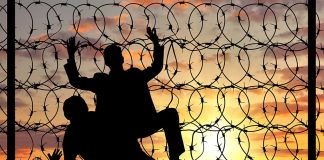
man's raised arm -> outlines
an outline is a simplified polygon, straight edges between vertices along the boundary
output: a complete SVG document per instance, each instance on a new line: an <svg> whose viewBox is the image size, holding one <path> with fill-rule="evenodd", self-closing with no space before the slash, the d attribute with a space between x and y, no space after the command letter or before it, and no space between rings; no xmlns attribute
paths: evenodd
<svg viewBox="0 0 324 160"><path fill-rule="evenodd" d="M93 84L95 83L91 82L94 80L91 78L83 77L79 77L79 73L76 66L74 55L77 50L80 43L79 41L76 45L75 42L75 37L71 37L67 42L67 49L69 58L68 58L67 62L64 66L66 72L70 83L73 87L84 90L88 90L93 91L94 89Z"/></svg>
<svg viewBox="0 0 324 160"><path fill-rule="evenodd" d="M152 65L146 69L144 71L144 76L146 80L147 81L151 80L161 72L163 68L164 50L164 46L161 46L159 43L159 39L156 33L156 31L154 28L152 31L150 27L148 27L147 30L148 37L152 42L154 46L153 59Z"/></svg>

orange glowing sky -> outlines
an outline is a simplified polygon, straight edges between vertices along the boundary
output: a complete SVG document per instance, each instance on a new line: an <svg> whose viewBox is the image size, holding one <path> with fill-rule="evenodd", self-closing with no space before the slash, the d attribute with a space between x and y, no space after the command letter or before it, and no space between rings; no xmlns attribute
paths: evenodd
<svg viewBox="0 0 324 160"><path fill-rule="evenodd" d="M224 7L225 16L217 17L218 7L199 4L211 2L220 6L232 2L228 0L189 0L183 5L177 0L163 0L164 4L171 8L173 15L168 14L168 10L159 4L148 6L149 12L142 7L131 3L137 3L146 6L152 3L160 3L162 0L130 0L128 1L115 1L124 6L130 4L129 10L121 12L123 8L115 6L102 6L99 13L94 7L80 6L81 18L75 13L73 17L73 8L66 6L57 6L56 11L63 21L60 23L54 18L56 14L44 4L29 6L30 14L34 17L32 22L26 9L17 7L17 40L22 43L40 41L50 42L46 29L47 15L53 23L49 34L52 39L66 39L78 32L77 39L84 43L89 41L99 48L113 42L102 36L102 33L119 43L124 43L123 38L129 34L128 40L145 39L146 26L156 26L160 38L169 37L191 41L193 36L200 44L213 42L215 35L221 35L218 41L208 48L200 51L189 51L174 43L167 42L165 48L164 70L153 80L149 82L152 96L157 112L167 107L177 108L180 118L180 123L184 124L182 130L186 151L180 158L185 160L192 159L211 160L224 154L227 159L246 159L247 154L257 160L271 158L275 155L275 159L294 159L294 155L299 159L307 159L307 132L304 124L307 124L307 91L304 87L308 77L307 70L307 49L304 44L298 43L290 47L299 51L285 53L284 49L262 47L245 51L233 46L224 51L216 49L225 44L229 44L228 40L243 46L251 43L251 38L244 37L246 29L256 38L263 42L267 40L267 36L273 34L274 28L273 19L277 18L277 29L272 42L287 43L296 35L291 44L307 39L307 8L302 4L305 0L259 0L269 6L279 2L292 6L296 19L291 11L287 11L286 24L284 20L286 9L278 4L273 6L271 12L262 6L247 6L244 11L229 5ZM66 125L70 123L65 119L62 109L64 100L74 94L75 90L69 85L63 66L66 62L67 54L65 46L56 43L43 50L19 49L16 54L16 80L25 85L43 83L39 88L16 89L16 121L22 124L49 123L39 130L46 131L54 125ZM31 131L29 133L23 130L17 133L16 154L17 159L34 159L36 156L46 160L46 154L52 152L57 147L61 148L64 132L55 129L59 142L54 135ZM95 72L110 72L104 65L102 54L89 46L80 51L81 58L77 55L76 59L82 76L92 77ZM152 62L152 53L135 43L122 51L125 59L124 69L128 68L132 65L141 69L148 67ZM156 159L168 159L165 150L166 143L163 130L143 140L143 148ZM0 120L1 128L6 125L6 94L3 90L6 85L6 64L6 53L1 47L0 54L0 108ZM324 104L324 92L320 89L324 80L323 71L320 70L317 80L318 110L322 114L324 108L319 108L320 104ZM90 109L95 110L94 96L92 92L76 90L86 101ZM4 131L0 131L0 159L5 159L6 137ZM292 93L280 87L274 87L268 82L269 76L274 83L299 90ZM317 25L321 27L317 40L318 46L321 47L324 37L322 21ZM318 49L318 67L323 69L324 52ZM246 1L232 0L236 4L242 6L258 2L257 0ZM324 1L318 1L318 16L322 20ZM320 131L323 124L324 116L320 113L316 124ZM114 1L88 1L96 7ZM0 29L0 44L4 47L6 33ZM232 125L254 132L243 132L238 129L225 130ZM0 9L1 26L6 26L4 21L6 14ZM323 143L320 143L319 159L324 159ZM67 2L76 5L87 1L70 0ZM268 83L263 88L251 87L259 85L259 81ZM318 141L323 142L324 134L318 131ZM220 34L218 23L225 26L223 31L224 35ZM262 128L258 125L277 127L269 129ZM28 40L32 24L35 29ZM188 83L179 90L175 86ZM60 86L68 84L68 88L56 89ZM45 152L41 153L41 144L44 144ZM203 26L200 32L201 23L201 15L203 15ZM230 88L233 82L240 87ZM21 2L27 6L32 0ZM146 21L145 11L151 19ZM268 29L263 31L263 21ZM169 29L169 22L173 25L173 30ZM73 26L72 18L78 23ZM42 63L46 62L46 72ZM152 140L154 144L154 152L152 152ZM58 3L44 0L50 4ZM240 27L238 16L242 19ZM190 24L192 36L187 25ZM29 77L31 68L35 69ZM205 85L213 87L198 88ZM246 76L246 70L252 77ZM298 28L298 32L290 31ZM196 10L192 5L199 6ZM52 81L46 81L50 76ZM175 37L174 32L179 29ZM246 91L243 87L250 87ZM0 6L6 3L1 1ZM129 28L132 23L133 29Z"/></svg>

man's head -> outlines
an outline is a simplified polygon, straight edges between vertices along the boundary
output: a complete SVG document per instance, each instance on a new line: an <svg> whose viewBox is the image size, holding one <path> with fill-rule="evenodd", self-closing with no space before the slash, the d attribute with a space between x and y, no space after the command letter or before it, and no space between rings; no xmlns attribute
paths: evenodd
<svg viewBox="0 0 324 160"><path fill-rule="evenodd" d="M86 113L88 112L88 107L86 103L82 97L78 96L71 96L71 97L65 100L63 105L63 109L65 117L69 120L72 120L77 119L81 117Z"/></svg>
<svg viewBox="0 0 324 160"><path fill-rule="evenodd" d="M117 68L122 67L124 61L124 57L123 59L121 48L115 44L110 44L112 45L107 46L104 51L104 57L105 63L110 69L114 69Z"/></svg>

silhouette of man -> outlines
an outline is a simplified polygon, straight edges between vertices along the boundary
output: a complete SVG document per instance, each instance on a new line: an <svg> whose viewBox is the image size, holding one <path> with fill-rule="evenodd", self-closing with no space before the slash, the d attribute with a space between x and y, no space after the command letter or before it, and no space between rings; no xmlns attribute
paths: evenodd
<svg viewBox="0 0 324 160"><path fill-rule="evenodd" d="M74 160L79 155L86 160L99 160L106 159L111 157L129 160L152 160L152 158L148 157L141 149L136 139L127 139L126 140L124 136L117 140L110 140L116 137L109 137L106 135L101 135L103 131L100 128L97 117L95 112L89 112L86 104L82 97L78 96L72 96L64 102L63 109L65 117L70 120L70 124L67 128L65 132L63 143L63 147L64 157L65 160ZM59 160L62 154L57 148L52 155L48 155L51 160ZM119 155L121 146L124 151L125 155ZM104 142L111 142L108 144L117 149L112 149ZM119 134L117 132L115 136ZM110 136L114 136L111 133Z"/></svg>
<svg viewBox="0 0 324 160"><path fill-rule="evenodd" d="M153 42L154 48L153 56L154 60L151 67L141 70L137 68L131 68L125 71L123 68L124 59L122 55L121 48L114 44L111 45L105 48L104 53L105 64L111 69L109 75L104 73L96 73L93 78L79 77L74 58L74 54L79 46L79 41L75 46L75 40L73 37L69 39L67 45L69 56L68 62L65 66L66 71L71 85L82 90L89 90L95 93L97 98L96 111L100 116L102 122L112 121L116 123L109 124L112 129L121 129L131 134L124 135L129 137L140 138L148 136L156 132L163 127L169 147L170 159L177 160L184 151L184 147L181 134L179 127L179 119L177 111L174 109L166 109L158 113L156 111L147 84L153 78L160 73L163 67L163 58L164 46L159 45L159 40L155 29L151 30L148 26L147 30L148 38ZM122 118L114 119L110 115L115 113L124 115Z"/></svg>

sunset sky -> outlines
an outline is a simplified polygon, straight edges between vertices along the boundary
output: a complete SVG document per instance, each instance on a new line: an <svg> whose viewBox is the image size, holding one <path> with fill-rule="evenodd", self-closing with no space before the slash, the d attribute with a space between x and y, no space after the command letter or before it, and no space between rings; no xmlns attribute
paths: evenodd
<svg viewBox="0 0 324 160"><path fill-rule="evenodd" d="M307 89L307 47L304 42L307 42L307 8L304 0L232 0L232 6L230 0L188 0L184 1L172 0L128 0L123 1L75 0L41 0L39 5L36 0L23 0L16 8L16 40L18 41L16 53L16 122L18 123L16 137L16 159L32 159L39 157L43 159L56 148L62 148L63 128L70 123L64 116L62 108L64 100L79 93L86 101L91 111L95 111L94 93L88 91L76 90L69 83L63 67L67 58L66 46L62 42L74 35L81 43L80 54L76 54L77 65L82 76L91 77L97 72L109 73L109 68L104 65L102 52L93 48L103 48L114 42L123 44L124 70L132 66L143 69L151 65L152 61L152 45L145 35L147 26L158 28L157 32L165 47L164 69L155 79L149 82L152 97L157 111L161 111L167 107L176 108L179 114L186 151L180 158L185 160L196 159L202 160L227 159L232 160L249 158L258 159L307 159L307 112L308 108ZM6 65L6 13L5 0L0 0L0 159L5 159L6 143ZM317 4L318 23L317 54L317 65L318 69L317 84L318 137L319 159L324 159L323 147L324 133L320 131L324 125L324 110L320 104L324 104L323 73L324 51L322 44L324 37L323 28L324 1L320 0ZM168 159L165 150L166 141L163 130L142 140L142 147L156 159ZM125 113L113 113L121 118ZM67 2L67 6L60 4ZM93 46L86 46L89 42ZM265 5L257 5L258 2Z"/></svg>

